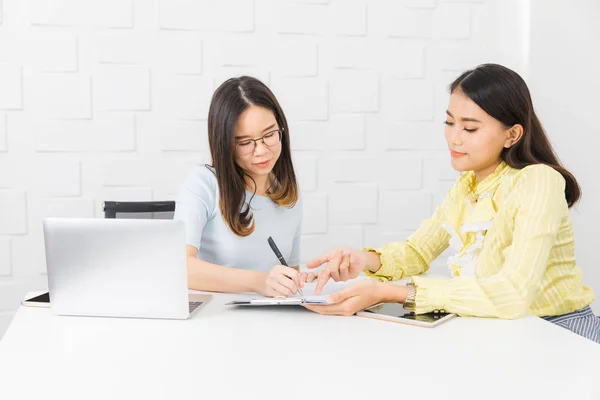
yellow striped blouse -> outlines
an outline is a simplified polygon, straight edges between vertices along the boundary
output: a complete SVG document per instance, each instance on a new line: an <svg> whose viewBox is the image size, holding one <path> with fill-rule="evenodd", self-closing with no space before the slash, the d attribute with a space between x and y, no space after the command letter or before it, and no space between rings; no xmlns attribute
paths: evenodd
<svg viewBox="0 0 600 400"><path fill-rule="evenodd" d="M560 315L578 310L590 304L594 298L592 289L582 284L582 271L576 264L572 223L564 194L565 180L554 168L543 165L532 165L519 170L509 167L503 161L489 177L478 183L473 172L467 172L460 177L431 218L423 222L419 229L404 242L390 243L379 249L367 249L379 253L382 266L377 272L368 274L382 280L391 280L411 276L417 286L416 313L424 313L439 309L465 316L495 317L511 319L530 314L541 316ZM448 261L453 278L445 280L416 276L427 271L430 263L442 253L449 245L457 251Z"/></svg>

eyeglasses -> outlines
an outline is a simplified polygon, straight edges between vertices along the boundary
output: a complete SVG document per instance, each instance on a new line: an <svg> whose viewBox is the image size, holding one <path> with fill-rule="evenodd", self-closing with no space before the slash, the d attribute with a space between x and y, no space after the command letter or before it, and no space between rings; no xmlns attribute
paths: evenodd
<svg viewBox="0 0 600 400"><path fill-rule="evenodd" d="M282 130L274 130L257 139L246 139L237 143L236 146L236 151L238 155L242 156L250 154L254 152L256 148L258 141L262 141L263 144L268 147L272 147L275 146L281 142L282 134Z"/></svg>

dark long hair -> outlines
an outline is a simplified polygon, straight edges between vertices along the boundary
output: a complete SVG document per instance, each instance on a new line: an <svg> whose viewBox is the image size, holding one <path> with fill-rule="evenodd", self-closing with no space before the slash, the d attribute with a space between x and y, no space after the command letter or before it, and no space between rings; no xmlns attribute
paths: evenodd
<svg viewBox="0 0 600 400"><path fill-rule="evenodd" d="M299 192L291 157L289 134L289 130L286 118L276 98L269 88L256 78L245 76L226 80L213 94L208 114L208 135L210 150L220 193L219 204L221 213L226 223L233 233L241 237L250 235L255 228L250 206L244 206L246 185L244 178L246 174L235 162L235 131L240 115L251 105L260 106L272 111L282 132L281 145L281 154L272 171L272 184L267 195L279 205L291 208L297 203Z"/></svg>
<svg viewBox="0 0 600 400"><path fill-rule="evenodd" d="M450 93L459 89L489 115L504 124L508 128L520 123L524 130L522 138L510 148L504 148L501 154L502 159L511 167L521 169L529 165L538 164L544 164L553 168L563 176L566 182L565 195L569 208L578 202L581 196L581 190L576 179L567 169L563 167L553 149L535 112L528 87L520 75L506 67L496 64L484 64L463 73L450 85Z"/></svg>

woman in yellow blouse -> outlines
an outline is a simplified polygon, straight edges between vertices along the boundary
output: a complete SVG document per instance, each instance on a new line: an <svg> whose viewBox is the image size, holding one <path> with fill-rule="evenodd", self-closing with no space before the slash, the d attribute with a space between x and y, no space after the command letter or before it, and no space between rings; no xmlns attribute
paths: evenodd
<svg viewBox="0 0 600 400"><path fill-rule="evenodd" d="M534 111L530 94L525 82L517 73L501 65L485 64L464 73L451 84L445 131L453 168L464 173L450 190L431 218L423 222L419 229L404 242L389 243L381 248L359 251L348 249L334 250L308 264L311 269L327 262L327 267L319 273L318 292L330 278L336 281L352 279L362 271L378 279L361 282L331 297L333 305L306 307L319 313L351 315L379 302L400 302L420 313L442 310L464 316L492 317L512 319L531 314L546 318L585 337L600 342L600 317L596 317L588 307L594 298L592 290L581 283L582 273L575 260L574 238L569 209L579 200L580 190L576 179L559 162ZM454 278L447 281L419 276L449 245L457 251L447 262ZM382 283L412 275L412 282L405 286Z"/></svg>

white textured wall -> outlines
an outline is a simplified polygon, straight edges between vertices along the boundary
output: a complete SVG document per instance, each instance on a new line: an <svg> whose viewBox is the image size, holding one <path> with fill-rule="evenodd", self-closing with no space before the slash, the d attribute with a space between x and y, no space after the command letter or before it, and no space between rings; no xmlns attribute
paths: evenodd
<svg viewBox="0 0 600 400"><path fill-rule="evenodd" d="M520 1L366 0L306 0L302 1L248 0L0 0L0 337L26 291L45 287L41 218L49 216L100 217L102 200L158 200L174 198L183 177L192 164L208 161L206 134L207 109L212 92L225 78L251 73L270 85L280 100L290 122L294 156L304 198L303 260L307 260L333 245L376 246L392 240L401 240L430 214L456 176L449 166L442 125L447 99L446 85L463 69L484 62L500 62L524 73Z"/></svg>
<svg viewBox="0 0 600 400"><path fill-rule="evenodd" d="M600 145L600 122L597 117L600 104L600 53L597 49L600 45L600 2L593 0L557 1L531 0L531 35L529 61L529 80L536 108L556 151L565 165L577 178L582 188L583 197L572 213L575 231L577 260L584 273L584 281L595 290L596 296L600 296L600 256L597 250L600 237L600 179L598 164ZM597 305L594 312L600 312ZM597 299L594 305L600 304Z"/></svg>

